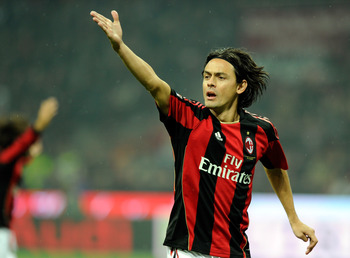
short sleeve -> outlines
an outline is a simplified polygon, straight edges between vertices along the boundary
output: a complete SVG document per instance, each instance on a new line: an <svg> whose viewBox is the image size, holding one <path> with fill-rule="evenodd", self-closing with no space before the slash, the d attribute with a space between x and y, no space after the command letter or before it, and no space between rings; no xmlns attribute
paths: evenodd
<svg viewBox="0 0 350 258"><path fill-rule="evenodd" d="M281 144L279 140L277 139L268 143L268 147L262 158L260 160L264 167L268 168L269 169L280 168L286 170L288 169L288 165L286 157Z"/></svg>

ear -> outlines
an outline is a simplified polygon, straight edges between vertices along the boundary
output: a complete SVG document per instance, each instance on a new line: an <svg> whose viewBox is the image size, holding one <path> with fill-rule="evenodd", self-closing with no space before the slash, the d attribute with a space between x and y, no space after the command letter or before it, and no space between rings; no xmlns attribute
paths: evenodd
<svg viewBox="0 0 350 258"><path fill-rule="evenodd" d="M242 82L237 85L237 89L236 90L237 94L242 94L246 89L248 85L247 81L244 79L243 78Z"/></svg>

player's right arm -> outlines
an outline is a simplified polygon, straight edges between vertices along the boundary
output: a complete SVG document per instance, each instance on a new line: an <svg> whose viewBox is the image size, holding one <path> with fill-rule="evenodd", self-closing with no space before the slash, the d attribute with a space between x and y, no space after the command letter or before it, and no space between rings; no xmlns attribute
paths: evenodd
<svg viewBox="0 0 350 258"><path fill-rule="evenodd" d="M113 10L111 13L113 18L113 22L109 19L98 13L94 11L90 13L93 19L106 34L110 41L114 50L116 51L126 66L137 79L151 94L155 100L158 106L163 114L167 114L169 107L169 99L171 90L169 85L164 81L160 79L149 64L139 57L123 42L122 37L122 29L120 23L119 17L117 12Z"/></svg>

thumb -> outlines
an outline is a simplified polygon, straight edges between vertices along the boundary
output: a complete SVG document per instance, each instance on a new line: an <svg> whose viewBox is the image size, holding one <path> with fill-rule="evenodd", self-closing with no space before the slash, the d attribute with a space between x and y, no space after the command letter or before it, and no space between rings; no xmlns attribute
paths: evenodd
<svg viewBox="0 0 350 258"><path fill-rule="evenodd" d="M302 234L299 238L303 240L305 242L309 241L308 240L308 237L304 234Z"/></svg>
<svg viewBox="0 0 350 258"><path fill-rule="evenodd" d="M117 12L118 11L113 10L112 9L111 14L113 18L114 22L119 21L119 16Z"/></svg>

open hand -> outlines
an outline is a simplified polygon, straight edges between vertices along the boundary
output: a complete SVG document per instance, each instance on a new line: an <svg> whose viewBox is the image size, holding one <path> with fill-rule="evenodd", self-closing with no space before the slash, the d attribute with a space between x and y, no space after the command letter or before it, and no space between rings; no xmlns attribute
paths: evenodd
<svg viewBox="0 0 350 258"><path fill-rule="evenodd" d="M117 52L122 42L122 30L120 22L118 13L114 10L110 12L113 18L113 22L109 19L98 13L94 11L91 11L90 14L93 18L93 21L95 21L101 29L105 32L111 43L114 50Z"/></svg>

